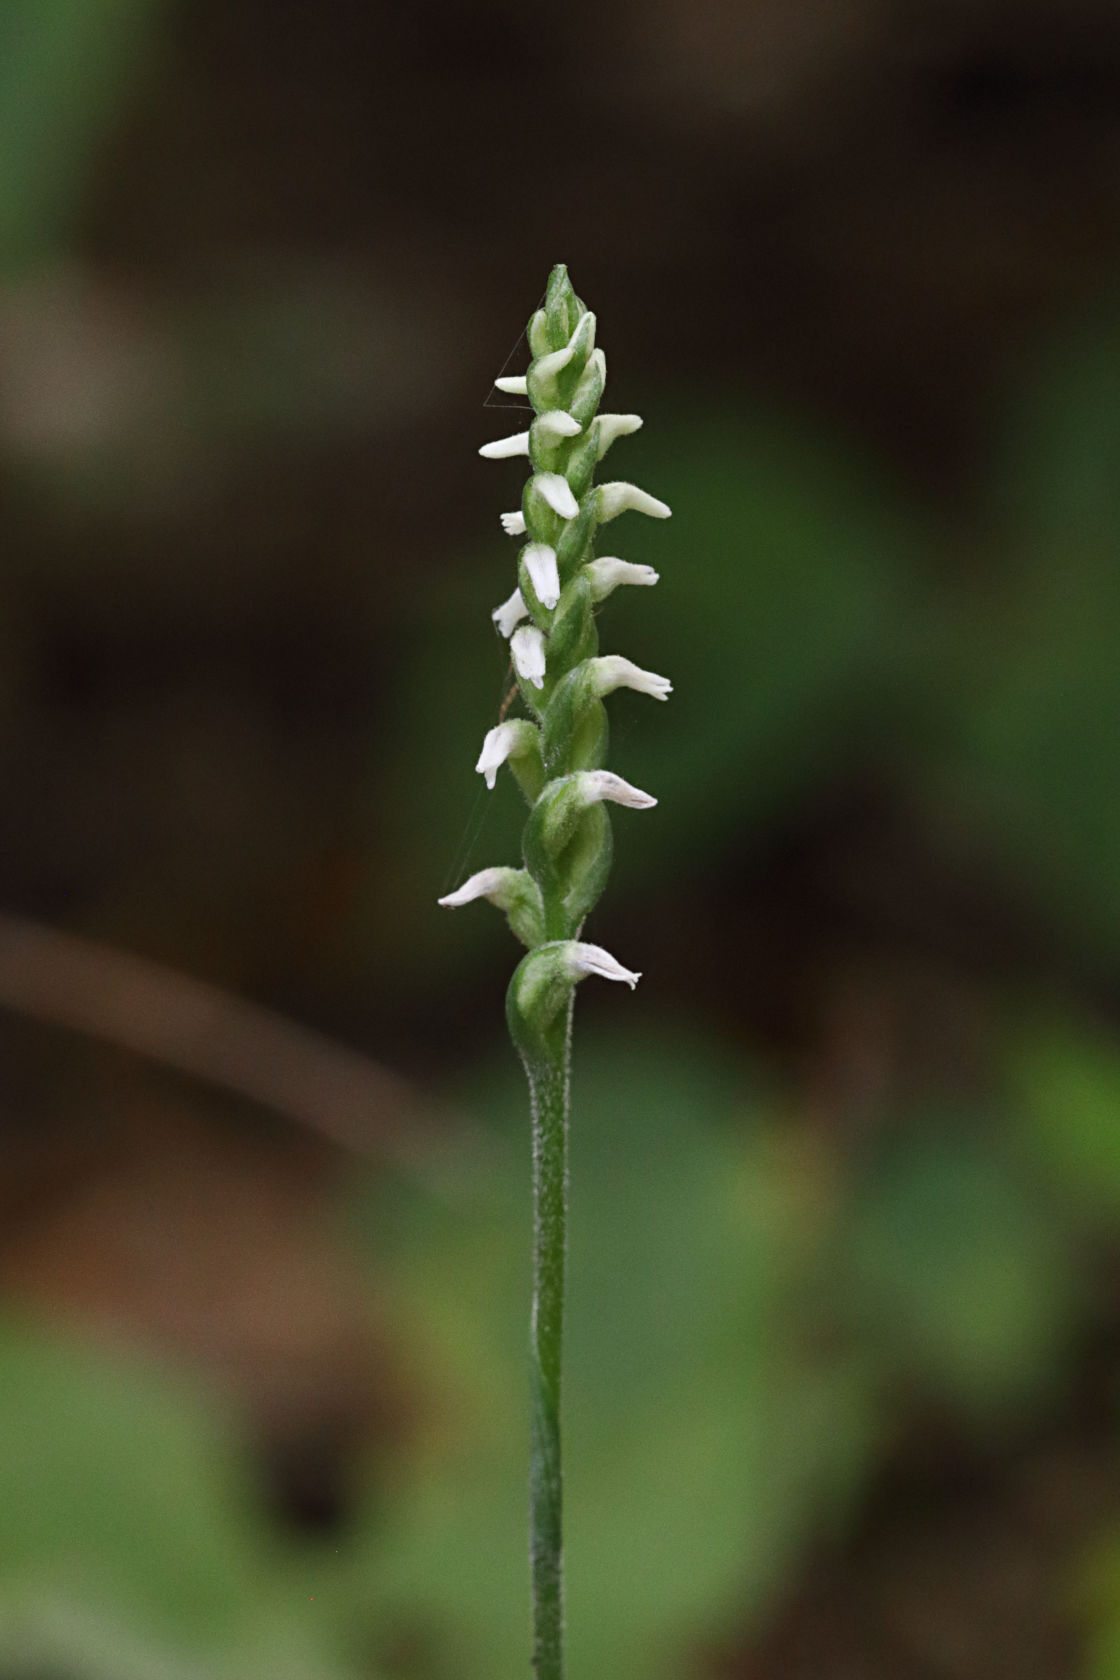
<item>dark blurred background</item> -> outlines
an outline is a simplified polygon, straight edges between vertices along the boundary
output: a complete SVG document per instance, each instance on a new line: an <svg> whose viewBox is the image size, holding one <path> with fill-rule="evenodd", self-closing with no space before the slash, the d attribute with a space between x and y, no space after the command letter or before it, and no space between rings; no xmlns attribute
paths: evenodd
<svg viewBox="0 0 1120 1680"><path fill-rule="evenodd" d="M1102 0L605 0L556 8L440 0L3 0L0 10L0 1165L0 1680L491 1680L528 1671L524 1524L528 1167L526 1107L501 1012L516 947L487 906L446 914L434 900L482 865L516 861L521 812L512 783L487 796L471 767L508 681L488 615L514 580L497 513L518 503L522 469L475 452L520 423L490 381L527 363L520 331L558 259L598 315L613 408L646 416L610 465L673 505L669 524L623 519L604 547L658 567L662 582L605 608L602 642L675 681L666 709L623 693L612 705L612 765L662 801L647 818L618 813L614 880L587 933L646 975L636 997L583 987L577 1031L568 1442L572 1680L1118 1680L1120 1636L1120 12Z"/></svg>

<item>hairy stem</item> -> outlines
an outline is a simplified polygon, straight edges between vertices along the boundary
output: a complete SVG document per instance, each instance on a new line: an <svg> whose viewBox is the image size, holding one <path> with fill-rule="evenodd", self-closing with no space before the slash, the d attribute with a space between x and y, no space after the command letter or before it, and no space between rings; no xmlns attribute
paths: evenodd
<svg viewBox="0 0 1120 1680"><path fill-rule="evenodd" d="M530 1546L533 1613L533 1666L537 1680L563 1680L563 1579L561 1438L560 1419L568 1180L569 1084L572 999L563 1014L562 1034L550 1034L550 1056L527 1064L532 1102L534 1219L530 1378L531 1382Z"/></svg>

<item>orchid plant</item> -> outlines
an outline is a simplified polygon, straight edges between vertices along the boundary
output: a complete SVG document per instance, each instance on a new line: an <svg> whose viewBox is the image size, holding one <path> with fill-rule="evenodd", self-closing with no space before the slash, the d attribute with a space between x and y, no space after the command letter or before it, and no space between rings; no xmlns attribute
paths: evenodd
<svg viewBox="0 0 1120 1680"><path fill-rule="evenodd" d="M665 701L672 685L621 655L599 655L596 607L621 585L653 586L659 579L652 567L594 553L598 528L630 510L665 519L671 509L629 482L594 483L596 468L614 442L642 426L637 414L598 413L606 381L606 357L596 345L596 318L575 294L564 265L554 267L543 303L527 325L531 362L527 373L494 381L502 392L527 396L535 414L529 428L480 449L488 460L527 456L531 470L519 510L500 516L505 533L527 539L519 554L517 588L491 614L499 635L508 639L517 688L528 715L499 722L485 737L476 768L492 790L501 765L508 765L530 807L523 838L524 867L486 867L439 902L450 907L485 898L505 912L513 933L529 948L509 983L506 1020L528 1076L533 1126L534 1239L531 1325L530 1554L533 1612L533 1666L538 1680L562 1680L563 1610L560 1413L567 1205L571 1031L575 986L588 974L634 986L639 978L601 947L580 939L585 919L603 892L611 863L612 837L607 805L648 810L657 800L603 766L609 741L605 697L623 686Z"/></svg>

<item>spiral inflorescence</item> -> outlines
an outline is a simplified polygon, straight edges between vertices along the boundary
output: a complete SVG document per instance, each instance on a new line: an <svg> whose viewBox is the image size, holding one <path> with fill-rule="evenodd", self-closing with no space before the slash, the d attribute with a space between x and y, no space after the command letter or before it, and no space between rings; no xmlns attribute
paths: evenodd
<svg viewBox="0 0 1120 1680"><path fill-rule="evenodd" d="M497 379L498 389L528 397L534 417L526 430L481 447L486 458L527 457L531 469L519 510L500 516L505 533L525 538L518 557L516 589L491 613L498 632L510 642L511 659L528 717L504 721L488 732L476 768L493 788L500 766L508 764L531 807L523 839L524 868L485 868L440 902L454 906L485 897L505 911L514 932L530 948L509 988L510 1027L524 1056L549 1026L576 982L589 972L634 984L638 978L599 947L580 943L582 923L604 889L613 853L608 804L645 809L657 801L603 767L609 738L604 697L623 685L663 700L672 690L668 681L618 655L600 655L595 608L620 585L654 585L659 579L652 567L594 553L599 528L629 509L664 519L671 511L665 504L624 480L596 484L596 469L615 441L642 426L639 415L598 412L606 383L606 356L596 345L596 319L574 292L564 265L556 265L550 277L544 303L528 323L531 363L526 374Z"/></svg>

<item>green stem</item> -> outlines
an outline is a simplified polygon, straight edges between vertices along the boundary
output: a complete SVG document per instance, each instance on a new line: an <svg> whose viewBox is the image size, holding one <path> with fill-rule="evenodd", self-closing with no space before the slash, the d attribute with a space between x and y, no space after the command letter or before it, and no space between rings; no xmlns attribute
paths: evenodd
<svg viewBox="0 0 1120 1680"><path fill-rule="evenodd" d="M569 999L561 1035L549 1033L551 1056L527 1064L532 1102L534 1207L533 1288L530 1335L531 1362L530 1552L533 1610L533 1666L537 1680L563 1680L563 1586L561 1449L560 1416L568 1177L569 1085L572 1003Z"/></svg>

